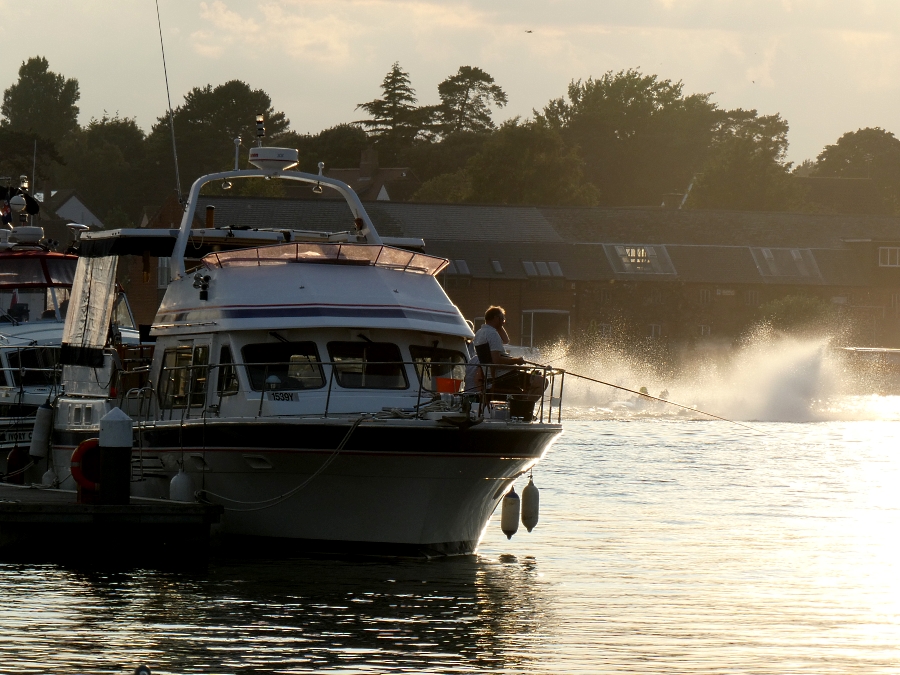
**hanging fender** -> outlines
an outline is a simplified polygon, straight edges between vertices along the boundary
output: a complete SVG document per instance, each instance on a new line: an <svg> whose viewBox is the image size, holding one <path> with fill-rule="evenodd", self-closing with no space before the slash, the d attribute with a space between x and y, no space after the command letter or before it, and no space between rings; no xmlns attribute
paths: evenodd
<svg viewBox="0 0 900 675"><path fill-rule="evenodd" d="M81 442L72 454L70 468L71 474L76 483L86 490L99 491L99 483L90 480L84 475L83 466L84 456L90 451L99 447L99 438L92 438Z"/></svg>

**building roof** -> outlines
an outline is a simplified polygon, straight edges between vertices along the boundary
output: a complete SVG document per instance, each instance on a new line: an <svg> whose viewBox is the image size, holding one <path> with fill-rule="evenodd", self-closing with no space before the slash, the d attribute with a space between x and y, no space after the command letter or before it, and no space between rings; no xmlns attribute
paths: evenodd
<svg viewBox="0 0 900 675"><path fill-rule="evenodd" d="M75 189L62 189L52 192L49 200L43 200L42 209L56 215L64 220L100 228L104 227L103 223L89 208Z"/></svg>
<svg viewBox="0 0 900 675"><path fill-rule="evenodd" d="M900 218L891 216L712 210L684 210L653 208L612 208L596 207L574 208L545 208L537 208L564 240L575 242L602 241L629 241L647 243L745 245L784 247L840 247L843 240L858 238L900 240Z"/></svg>
<svg viewBox="0 0 900 675"><path fill-rule="evenodd" d="M900 218L882 216L620 208L571 208L375 202L365 206L381 236L424 238L427 252L465 263L451 266L447 273L493 279L525 279L535 276L560 276L569 280L649 279L699 283L750 283L796 285L866 285L871 279L848 240L900 242ZM352 228L352 216L344 201L230 197L200 197L197 212L200 220L207 205L216 206L216 227L233 226L334 231Z"/></svg>
<svg viewBox="0 0 900 675"><path fill-rule="evenodd" d="M474 205L441 205L410 203L377 202L366 204L366 210L378 231L382 236L417 237L428 240L534 242L563 242L562 238L538 209L530 207L482 206ZM271 198L199 197L197 213L201 219L207 205L216 206L216 223L219 228L238 224L252 228L263 227L334 230L349 229L353 226L351 211L343 200L299 200Z"/></svg>

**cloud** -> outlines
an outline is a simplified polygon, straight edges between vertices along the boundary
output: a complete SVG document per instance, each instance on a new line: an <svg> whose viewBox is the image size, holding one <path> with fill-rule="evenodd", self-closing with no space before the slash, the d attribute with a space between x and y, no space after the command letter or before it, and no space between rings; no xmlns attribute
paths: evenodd
<svg viewBox="0 0 900 675"><path fill-rule="evenodd" d="M210 58L219 58L235 50L260 56L281 53L297 59L308 59L316 63L345 68L358 64L360 55L371 53L373 45L384 41L386 36L392 34L401 41L412 40L423 50L433 49L451 35L487 26L483 13L466 6L425 2L390 2L386 0L347 0L340 2L321 0L279 0L257 3L252 13L241 15L222 0L201 4L200 18L210 26L197 31L192 35L197 53Z"/></svg>
<svg viewBox="0 0 900 675"><path fill-rule="evenodd" d="M765 114L780 113L791 123L791 153L798 158L813 156L847 130L877 125L900 133L897 72L900 68L900 3L895 0L657 0L478 0L160 0L173 100L194 86L240 79L269 92L277 109L285 111L300 131L314 131L359 117L356 104L377 97L381 80L395 60L409 72L422 104L437 102L437 84L462 65L477 65L493 75L509 96L509 105L496 114L497 121L544 107L549 99L564 95L569 81L633 67L684 83L686 93L713 92L713 100L725 108L754 108ZM0 0L0 7L16 7L18 38L7 45L7 58L0 61L0 75L8 87L22 61L33 55L37 43L55 70L81 81L83 120L112 109L139 118L146 127L159 116L164 88L153 4L82 0L58 4L65 11L47 12L42 3L23 4ZM71 35L102 34L108 38L71 48Z"/></svg>

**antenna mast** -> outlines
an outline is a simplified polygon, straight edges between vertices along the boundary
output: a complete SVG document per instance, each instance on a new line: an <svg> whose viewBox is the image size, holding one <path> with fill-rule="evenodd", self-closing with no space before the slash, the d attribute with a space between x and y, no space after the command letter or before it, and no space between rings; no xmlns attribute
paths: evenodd
<svg viewBox="0 0 900 675"><path fill-rule="evenodd" d="M175 168L176 188L179 203L183 205L184 202L181 187L180 177L175 137L174 128L174 121L168 80L166 63L159 8L159 0L156 0L156 6L161 49L167 96L169 120Z"/></svg>

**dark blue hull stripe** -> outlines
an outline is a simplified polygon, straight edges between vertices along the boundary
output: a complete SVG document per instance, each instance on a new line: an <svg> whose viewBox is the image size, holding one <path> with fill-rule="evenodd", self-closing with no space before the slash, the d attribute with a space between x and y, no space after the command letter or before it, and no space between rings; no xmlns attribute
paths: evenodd
<svg viewBox="0 0 900 675"><path fill-rule="evenodd" d="M460 326L467 325L458 315L444 314L430 311L398 308L352 308L330 307L260 307L254 308L195 310L176 313L172 312L158 314L155 323L209 321L225 319L299 318L350 318L403 319L442 323Z"/></svg>

